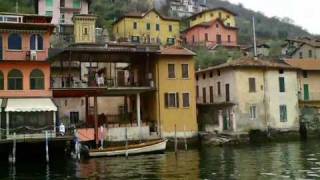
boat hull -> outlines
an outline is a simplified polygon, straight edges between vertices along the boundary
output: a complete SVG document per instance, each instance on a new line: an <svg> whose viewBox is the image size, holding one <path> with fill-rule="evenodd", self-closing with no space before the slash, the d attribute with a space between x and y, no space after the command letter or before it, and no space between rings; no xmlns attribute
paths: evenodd
<svg viewBox="0 0 320 180"><path fill-rule="evenodd" d="M101 150L89 151L89 157L94 157L113 156L120 156L131 155L144 154L153 153L164 152L166 148L166 145L168 140L162 140L164 141L159 141L159 143L152 144L150 145L146 144L146 146L143 146L143 144L141 144L141 147L132 148L116 150Z"/></svg>

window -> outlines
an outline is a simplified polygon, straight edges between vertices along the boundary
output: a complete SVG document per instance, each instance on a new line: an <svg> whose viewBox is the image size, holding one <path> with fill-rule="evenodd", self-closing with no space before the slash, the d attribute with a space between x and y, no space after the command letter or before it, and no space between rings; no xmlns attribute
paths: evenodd
<svg viewBox="0 0 320 180"><path fill-rule="evenodd" d="M217 70L217 76L221 76L221 71L219 70Z"/></svg>
<svg viewBox="0 0 320 180"><path fill-rule="evenodd" d="M86 27L84 28L83 29L83 35L88 35L88 28Z"/></svg>
<svg viewBox="0 0 320 180"><path fill-rule="evenodd" d="M168 78L175 78L175 65L173 64L168 64Z"/></svg>
<svg viewBox="0 0 320 180"><path fill-rule="evenodd" d="M133 22L133 29L137 29L137 22Z"/></svg>
<svg viewBox="0 0 320 180"><path fill-rule="evenodd" d="M178 108L179 106L179 100L178 96L179 97L178 93L165 93L165 106L168 108Z"/></svg>
<svg viewBox="0 0 320 180"><path fill-rule="evenodd" d="M195 36L193 34L192 39L192 43L195 43Z"/></svg>
<svg viewBox="0 0 320 180"><path fill-rule="evenodd" d="M210 16L213 17L215 15L212 13L210 13Z"/></svg>
<svg viewBox="0 0 320 180"><path fill-rule="evenodd" d="M303 59L303 52L299 52L299 58L302 59Z"/></svg>
<svg viewBox="0 0 320 180"><path fill-rule="evenodd" d="M229 35L227 36L228 42L229 44L231 41L231 36Z"/></svg>
<svg viewBox="0 0 320 180"><path fill-rule="evenodd" d="M216 27L217 28L219 28L219 24L217 22Z"/></svg>
<svg viewBox="0 0 320 180"><path fill-rule="evenodd" d="M217 87L218 95L221 96L221 82L217 82Z"/></svg>
<svg viewBox="0 0 320 180"><path fill-rule="evenodd" d="M30 75L30 89L35 90L40 90L44 89L44 75L42 71L40 70L33 70Z"/></svg>
<svg viewBox="0 0 320 180"><path fill-rule="evenodd" d="M46 11L45 14L45 16L53 16L53 11Z"/></svg>
<svg viewBox="0 0 320 180"><path fill-rule="evenodd" d="M249 92L256 92L256 85L255 78L249 78Z"/></svg>
<svg viewBox="0 0 320 180"><path fill-rule="evenodd" d="M70 112L70 123L73 124L77 124L79 121L79 112Z"/></svg>
<svg viewBox="0 0 320 180"><path fill-rule="evenodd" d="M60 0L60 7L65 7L65 0Z"/></svg>
<svg viewBox="0 0 320 180"><path fill-rule="evenodd" d="M175 39L173 38L168 38L167 41L168 46L169 45L173 45L175 43Z"/></svg>
<svg viewBox="0 0 320 180"><path fill-rule="evenodd" d="M172 28L173 29L171 24L170 26L169 24L169 32L172 32Z"/></svg>
<svg viewBox="0 0 320 180"><path fill-rule="evenodd" d="M252 120L256 119L256 113L257 115L256 111L257 109L255 105L251 105L250 108L250 119L252 119Z"/></svg>
<svg viewBox="0 0 320 180"><path fill-rule="evenodd" d="M43 50L43 39L41 35L37 34L33 34L32 36L31 34L30 41L30 49L33 50Z"/></svg>
<svg viewBox="0 0 320 180"><path fill-rule="evenodd" d="M23 76L21 71L14 69L15 70L11 70L8 74L8 89L11 90L22 90L23 88Z"/></svg>
<svg viewBox="0 0 320 180"><path fill-rule="evenodd" d="M279 74L284 74L284 70L282 69L280 69L279 72Z"/></svg>
<svg viewBox="0 0 320 180"><path fill-rule="evenodd" d="M146 29L149 30L151 29L151 27L150 23L147 23L146 25Z"/></svg>
<svg viewBox="0 0 320 180"><path fill-rule="evenodd" d="M212 70L209 74L210 78L214 77L213 76L213 74Z"/></svg>
<svg viewBox="0 0 320 180"><path fill-rule="evenodd" d="M205 79L206 79L206 73L203 73L202 78Z"/></svg>
<svg viewBox="0 0 320 180"><path fill-rule="evenodd" d="M20 35L18 34L10 34L10 35L8 39L8 48L11 50L21 50L22 48L22 39Z"/></svg>
<svg viewBox="0 0 320 180"><path fill-rule="evenodd" d="M222 17L222 13L221 12L218 13L219 15L220 20Z"/></svg>
<svg viewBox="0 0 320 180"><path fill-rule="evenodd" d="M0 90L4 90L4 77L2 72L0 70Z"/></svg>
<svg viewBox="0 0 320 180"><path fill-rule="evenodd" d="M307 71L303 71L303 76L304 78L308 78L308 72Z"/></svg>
<svg viewBox="0 0 320 180"><path fill-rule="evenodd" d="M189 78L189 65L187 64L183 64L181 65L182 67L182 78Z"/></svg>
<svg viewBox="0 0 320 180"><path fill-rule="evenodd" d="M229 27L232 25L228 22L227 25Z"/></svg>
<svg viewBox="0 0 320 180"><path fill-rule="evenodd" d="M221 35L219 34L217 34L216 37L217 44L221 44L222 42Z"/></svg>
<svg viewBox="0 0 320 180"><path fill-rule="evenodd" d="M80 9L81 7L81 0L73 0L73 8Z"/></svg>
<svg viewBox="0 0 320 180"><path fill-rule="evenodd" d="M287 106L285 105L280 105L280 122L287 122Z"/></svg>
<svg viewBox="0 0 320 180"><path fill-rule="evenodd" d="M184 93L182 94L183 102L183 107L186 108L190 107L190 96L189 98L190 94L188 93Z"/></svg>
<svg viewBox="0 0 320 180"><path fill-rule="evenodd" d="M313 56L312 50L309 50L308 55L309 53L309 58L312 58Z"/></svg>
<svg viewBox="0 0 320 180"><path fill-rule="evenodd" d="M210 103L212 104L214 100L213 93L213 86L210 86L209 90L210 88L209 96L210 94Z"/></svg>
<svg viewBox="0 0 320 180"><path fill-rule="evenodd" d="M156 24L156 31L160 31L160 25L158 24Z"/></svg>
<svg viewBox="0 0 320 180"><path fill-rule="evenodd" d="M132 36L131 39L131 41L135 43L139 43L140 41L140 37L138 36Z"/></svg>
<svg viewBox="0 0 320 180"><path fill-rule="evenodd" d="M208 33L205 33L205 41L208 41Z"/></svg>
<svg viewBox="0 0 320 180"><path fill-rule="evenodd" d="M205 86L202 90L203 99L203 103L206 103L206 90Z"/></svg>
<svg viewBox="0 0 320 180"><path fill-rule="evenodd" d="M199 86L197 84L196 89L196 97L199 98Z"/></svg>
<svg viewBox="0 0 320 180"><path fill-rule="evenodd" d="M197 73L196 75L196 81L200 80L199 79L199 77Z"/></svg>
<svg viewBox="0 0 320 180"><path fill-rule="evenodd" d="M285 81L284 77L279 77L279 88L280 92L285 92Z"/></svg>

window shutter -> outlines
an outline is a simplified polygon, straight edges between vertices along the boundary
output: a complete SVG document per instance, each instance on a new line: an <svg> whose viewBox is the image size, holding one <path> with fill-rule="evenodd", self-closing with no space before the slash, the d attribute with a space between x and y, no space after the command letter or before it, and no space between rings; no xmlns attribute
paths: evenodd
<svg viewBox="0 0 320 180"><path fill-rule="evenodd" d="M176 93L176 107L179 108L179 93Z"/></svg>
<svg viewBox="0 0 320 180"><path fill-rule="evenodd" d="M164 96L165 100L165 107L168 108L168 93L165 93L165 98Z"/></svg>

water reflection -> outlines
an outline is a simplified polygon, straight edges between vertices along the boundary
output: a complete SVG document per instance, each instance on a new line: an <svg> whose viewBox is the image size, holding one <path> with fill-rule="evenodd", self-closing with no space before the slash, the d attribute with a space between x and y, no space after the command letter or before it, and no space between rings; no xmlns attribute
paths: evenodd
<svg viewBox="0 0 320 180"><path fill-rule="evenodd" d="M202 146L197 149L186 151L180 151L177 156L172 152L168 152L164 154L137 156L133 156L126 159L125 157L107 158L100 158L77 161L60 159L52 161L48 164L41 162L17 162L16 166L11 166L6 163L0 164L0 178L21 179L29 178L34 179L73 179L77 178L92 179L191 179L242 179L246 180L267 179L320 179L320 146L317 141L304 143L296 142L273 144L269 144L261 146L226 147L222 148L207 146Z"/></svg>

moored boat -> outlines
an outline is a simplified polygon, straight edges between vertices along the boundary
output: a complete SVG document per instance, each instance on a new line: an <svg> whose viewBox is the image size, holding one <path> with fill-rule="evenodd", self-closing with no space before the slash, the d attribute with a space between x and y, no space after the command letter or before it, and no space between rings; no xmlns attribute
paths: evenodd
<svg viewBox="0 0 320 180"><path fill-rule="evenodd" d="M94 157L113 156L132 155L140 154L151 153L164 152L166 148L167 139L160 139L162 140L157 140L145 142L137 144L125 146L116 147L112 147L103 149L95 149L89 150L89 157Z"/></svg>

